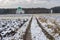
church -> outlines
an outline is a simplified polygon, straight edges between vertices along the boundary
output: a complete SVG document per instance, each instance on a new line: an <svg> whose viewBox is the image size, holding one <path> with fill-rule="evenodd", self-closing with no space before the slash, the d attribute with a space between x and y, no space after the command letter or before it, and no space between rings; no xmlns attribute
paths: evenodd
<svg viewBox="0 0 60 40"><path fill-rule="evenodd" d="M16 11L16 14L24 14L24 10L20 7L18 7Z"/></svg>

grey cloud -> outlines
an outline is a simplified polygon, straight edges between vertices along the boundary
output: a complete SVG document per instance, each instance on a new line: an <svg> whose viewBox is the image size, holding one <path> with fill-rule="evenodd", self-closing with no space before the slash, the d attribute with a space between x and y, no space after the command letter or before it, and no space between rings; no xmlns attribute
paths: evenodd
<svg viewBox="0 0 60 40"><path fill-rule="evenodd" d="M24 7L27 8L32 7L36 8L37 7L41 7L50 8L56 6L60 6L60 0L4 0L0 1L0 7L11 8L15 8L19 6L23 7L24 9Z"/></svg>

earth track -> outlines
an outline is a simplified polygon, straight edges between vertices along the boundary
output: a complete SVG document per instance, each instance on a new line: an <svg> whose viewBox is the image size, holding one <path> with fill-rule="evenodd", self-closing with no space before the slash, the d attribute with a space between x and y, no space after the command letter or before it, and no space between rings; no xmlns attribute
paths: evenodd
<svg viewBox="0 0 60 40"><path fill-rule="evenodd" d="M36 19L38 24L42 30L42 31L46 36L49 40L56 40L44 29L40 23L36 17Z"/></svg>
<svg viewBox="0 0 60 40"><path fill-rule="evenodd" d="M31 40L31 33L30 29L32 20L32 17L29 23L28 28L27 27L24 37L23 35L23 40Z"/></svg>

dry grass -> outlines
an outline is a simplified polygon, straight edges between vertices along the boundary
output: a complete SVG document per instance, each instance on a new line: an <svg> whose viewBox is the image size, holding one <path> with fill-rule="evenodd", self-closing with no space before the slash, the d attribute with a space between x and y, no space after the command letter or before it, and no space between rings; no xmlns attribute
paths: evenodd
<svg viewBox="0 0 60 40"><path fill-rule="evenodd" d="M54 26L49 24L48 25L47 24L48 28L52 28Z"/></svg>
<svg viewBox="0 0 60 40"><path fill-rule="evenodd" d="M56 19L50 19L48 20L53 24L55 25L48 24L47 27L53 29L51 30L55 30L52 32L54 36L57 32L59 36L60 34L60 27L56 21ZM48 19L47 19L43 17L44 18L39 18L39 19L43 24L44 22L47 23L47 21Z"/></svg>
<svg viewBox="0 0 60 40"><path fill-rule="evenodd" d="M39 18L39 19L42 23L47 22L47 19L43 18Z"/></svg>

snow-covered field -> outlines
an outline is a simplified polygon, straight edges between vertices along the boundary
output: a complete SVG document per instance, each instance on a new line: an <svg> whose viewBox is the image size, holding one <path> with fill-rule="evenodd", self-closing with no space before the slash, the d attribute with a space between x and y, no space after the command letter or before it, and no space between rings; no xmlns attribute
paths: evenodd
<svg viewBox="0 0 60 40"><path fill-rule="evenodd" d="M55 40L60 40L60 23L59 19L60 21L60 16L40 16L38 19L43 28L51 35L53 36Z"/></svg>
<svg viewBox="0 0 60 40"><path fill-rule="evenodd" d="M27 29L28 27L31 27L29 28L29 31L31 35L31 40L49 40L49 38L45 35L45 33L42 31L42 28L39 26L37 21L36 18L38 19L39 23L42 25L43 29L45 29L51 36L54 37L55 40L60 40L60 16L51 16L51 15L45 16L44 15L43 16L41 15L39 16L38 15L36 16L36 15L28 15L28 16L27 15L24 15L22 16L22 15L17 15L17 14L16 15L10 15L10 16L9 15L5 15L5 16L4 15L0 15L0 40L24 40L24 34L26 39L26 30L28 34L28 32ZM30 22L31 18L32 17L32 22L31 22L31 26L28 26L30 24L29 22ZM32 16L33 16L33 17ZM28 37L27 37L28 38Z"/></svg>
<svg viewBox="0 0 60 40"><path fill-rule="evenodd" d="M30 19L31 18L17 18L13 19L15 18L11 19L2 19L1 17L0 22L0 40L19 40L19 37L21 37L25 31L27 26ZM20 36L19 34L20 32ZM27 22L27 23L26 24L26 22Z"/></svg>

